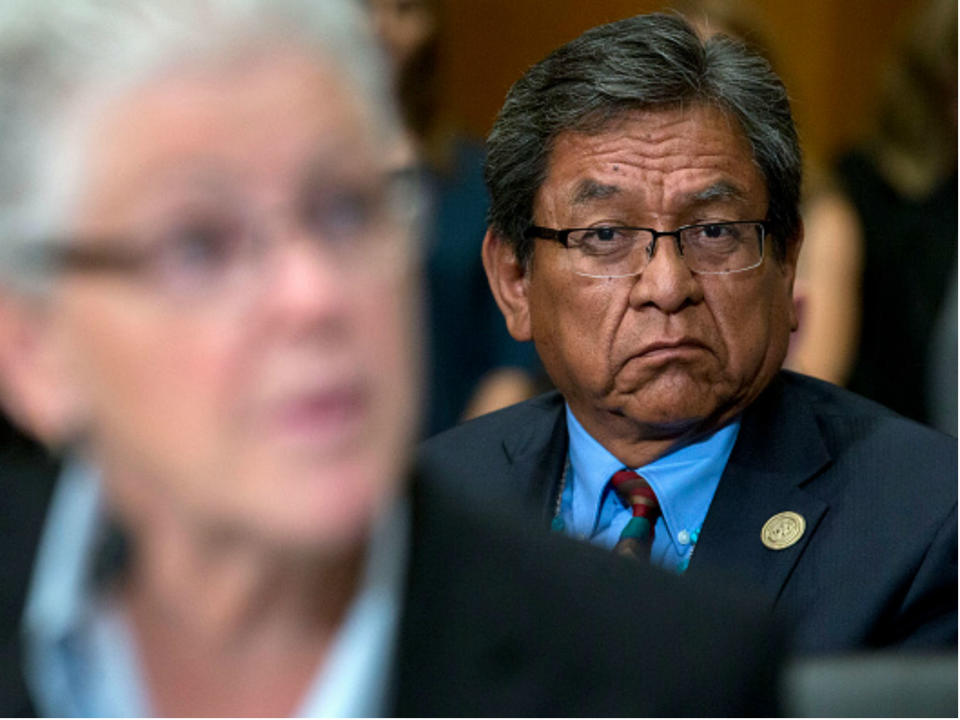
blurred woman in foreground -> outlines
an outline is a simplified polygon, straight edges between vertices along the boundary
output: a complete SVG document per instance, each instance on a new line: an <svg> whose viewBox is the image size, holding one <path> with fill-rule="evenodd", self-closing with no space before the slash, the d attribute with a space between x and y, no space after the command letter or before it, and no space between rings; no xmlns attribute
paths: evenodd
<svg viewBox="0 0 960 720"><path fill-rule="evenodd" d="M17 417L68 454L45 530L26 610L27 679L43 715L185 715L381 714L384 686L376 671L349 696L337 679L356 659L358 634L377 637L368 650L387 664L393 623L371 591L397 581L402 549L393 506L417 423L412 202L400 197L390 162L400 137L361 18L342 2L26 2L7 7L0 34L3 147L0 162L0 216L4 232L3 284L7 288L3 364L9 405Z"/></svg>

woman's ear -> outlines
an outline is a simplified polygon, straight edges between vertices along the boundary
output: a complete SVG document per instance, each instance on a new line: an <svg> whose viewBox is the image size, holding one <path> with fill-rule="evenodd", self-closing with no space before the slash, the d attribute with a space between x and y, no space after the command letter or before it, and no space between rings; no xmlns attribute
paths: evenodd
<svg viewBox="0 0 960 720"><path fill-rule="evenodd" d="M49 301L0 292L0 404L13 422L50 447L56 447L70 440L76 429L77 408L71 383L65 369L63 351Z"/></svg>
<svg viewBox="0 0 960 720"><path fill-rule="evenodd" d="M516 341L528 341L532 339L529 307L527 265L518 259L514 246L493 230L488 229L483 241L482 252L483 263L491 290L498 305L505 318L508 331Z"/></svg>

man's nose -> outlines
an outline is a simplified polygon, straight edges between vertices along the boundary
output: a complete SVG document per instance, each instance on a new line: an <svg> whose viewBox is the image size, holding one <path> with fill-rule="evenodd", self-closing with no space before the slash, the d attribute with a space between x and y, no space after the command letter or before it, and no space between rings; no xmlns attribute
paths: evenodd
<svg viewBox="0 0 960 720"><path fill-rule="evenodd" d="M648 306L653 306L665 313L677 312L687 305L699 303L703 297L702 288L698 279L690 270L680 250L679 239L673 235L662 235L652 240L647 249L648 257L647 263L633 285L630 295L630 304L637 309Z"/></svg>

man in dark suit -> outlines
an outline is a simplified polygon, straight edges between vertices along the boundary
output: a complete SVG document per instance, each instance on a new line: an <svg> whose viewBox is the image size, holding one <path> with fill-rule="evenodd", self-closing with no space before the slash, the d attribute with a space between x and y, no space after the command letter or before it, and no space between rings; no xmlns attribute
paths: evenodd
<svg viewBox="0 0 960 720"><path fill-rule="evenodd" d="M840 651L887 646L953 648L957 639L956 592L956 442L830 385L780 370L796 318L791 291L803 232L798 210L802 160L785 90L764 59L720 36L701 40L681 18L650 14L594 28L532 67L511 89L489 138L486 176L493 202L482 254L492 290L516 340L532 340L558 391L456 428L426 443L420 455L428 466L457 482L532 508L539 523L692 575L723 570L795 624L795 646L808 652Z"/></svg>
<svg viewBox="0 0 960 720"><path fill-rule="evenodd" d="M360 9L348 0L256 0L205 4L190 0L34 0L0 16L0 227L0 398L13 417L61 452L62 467L29 461L0 467L3 492L0 604L0 715L103 716L658 715L766 714L775 711L775 635L750 606L636 570L608 554L510 522L411 468L418 402L417 193L396 170L403 138Z"/></svg>

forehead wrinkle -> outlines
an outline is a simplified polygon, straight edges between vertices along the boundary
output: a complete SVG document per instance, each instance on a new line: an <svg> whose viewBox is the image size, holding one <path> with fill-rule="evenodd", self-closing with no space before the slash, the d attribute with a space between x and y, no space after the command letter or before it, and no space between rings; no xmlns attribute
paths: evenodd
<svg viewBox="0 0 960 720"><path fill-rule="evenodd" d="M584 179L577 183L572 196L572 203L575 205L585 204L595 200L605 199L620 193L621 189L619 186L602 183L592 179Z"/></svg>
<svg viewBox="0 0 960 720"><path fill-rule="evenodd" d="M747 194L742 188L727 180L720 180L704 188L693 192L685 193L680 196L681 201L686 205L696 206L710 204L715 202L733 200L742 202L748 200Z"/></svg>

